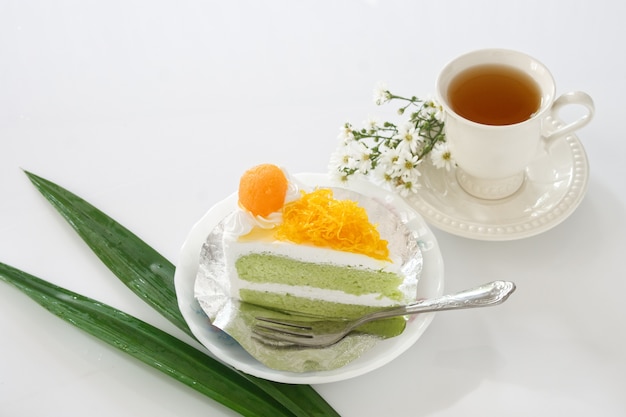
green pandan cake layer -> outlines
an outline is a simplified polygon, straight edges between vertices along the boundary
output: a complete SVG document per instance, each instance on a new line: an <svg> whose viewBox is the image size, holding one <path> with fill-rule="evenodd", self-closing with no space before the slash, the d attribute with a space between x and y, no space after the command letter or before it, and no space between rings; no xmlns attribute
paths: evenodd
<svg viewBox="0 0 626 417"><path fill-rule="evenodd" d="M260 253L241 256L235 264L239 277L244 280L257 283L271 283L310 287L344 291L346 293L356 295L373 294L380 294L380 298L384 297L401 302L405 295L397 288L403 283L403 278L396 274L388 272L367 270L354 267L337 266L329 264L321 264L304 262L281 256Z"/></svg>
<svg viewBox="0 0 626 417"><path fill-rule="evenodd" d="M380 310L380 308L368 306L355 305L351 305L320 300L314 300L295 296L288 294L285 295L252 290L248 289L240 289L240 295L241 301L275 310L296 312L306 315L319 316L333 318L345 318L347 319L356 318L369 313ZM406 325L406 321L402 316L374 321L360 326L357 330L365 333L372 334L387 338L396 336L402 333Z"/></svg>

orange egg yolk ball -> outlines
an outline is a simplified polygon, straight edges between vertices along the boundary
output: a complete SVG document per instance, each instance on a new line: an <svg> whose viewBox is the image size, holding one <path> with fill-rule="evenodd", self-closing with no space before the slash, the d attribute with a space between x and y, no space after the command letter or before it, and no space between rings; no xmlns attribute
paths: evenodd
<svg viewBox="0 0 626 417"><path fill-rule="evenodd" d="M270 214L279 210L283 207L288 186L288 181L282 169L275 165L269 164L261 164L250 169L243 174L240 180L238 195L240 205L254 215L259 216L266 217Z"/></svg>

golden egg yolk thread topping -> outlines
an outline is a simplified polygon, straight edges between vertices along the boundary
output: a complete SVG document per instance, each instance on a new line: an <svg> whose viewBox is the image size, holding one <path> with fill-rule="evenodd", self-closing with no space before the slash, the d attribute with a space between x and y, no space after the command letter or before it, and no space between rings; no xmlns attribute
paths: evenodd
<svg viewBox="0 0 626 417"><path fill-rule="evenodd" d="M369 221L366 210L353 201L349 200L338 200L333 198L332 189L318 189L309 193L303 192L301 198L285 205L283 209L283 223L276 228L275 235L278 240L288 240L297 244L309 244L322 247L328 247L337 250L366 255L381 260L389 260L388 242L380 238L380 234L374 225Z"/></svg>

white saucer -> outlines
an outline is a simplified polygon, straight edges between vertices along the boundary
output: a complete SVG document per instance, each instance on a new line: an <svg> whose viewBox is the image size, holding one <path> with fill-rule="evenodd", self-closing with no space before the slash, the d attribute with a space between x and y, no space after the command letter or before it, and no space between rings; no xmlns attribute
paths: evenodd
<svg viewBox="0 0 626 417"><path fill-rule="evenodd" d="M562 222L577 208L584 196L588 185L589 169L587 157L583 147L577 137L572 135L557 141L527 168L525 184L513 195L501 200L492 201L475 198L464 191L457 182L455 170L437 169L430 164L424 164L425 168L420 178L421 189L407 200L425 219L430 225L453 234L474 239L496 241L512 240L530 237L546 231Z"/></svg>
<svg viewBox="0 0 626 417"><path fill-rule="evenodd" d="M210 209L191 230L181 250L175 274L175 284L179 308L194 335L216 358L248 374L277 382L296 384L317 384L341 381L361 375L381 367L399 356L408 349L418 340L434 318L434 313L426 313L412 316L405 330L401 335L388 339L382 340L355 360L340 368L325 371L307 372L290 372L277 370L267 367L257 360L232 338L212 325L195 297L194 288L199 266L200 252L206 238L219 222L236 207L237 195L233 194ZM372 185L367 181L355 181L350 183L350 189L384 202L391 206L409 227L418 233L420 249L423 256L423 270L417 288L418 298L433 298L443 295L444 268L442 256L435 237L421 216L403 199L397 193L390 193ZM307 184L323 186L337 186L323 174L295 174L296 178Z"/></svg>

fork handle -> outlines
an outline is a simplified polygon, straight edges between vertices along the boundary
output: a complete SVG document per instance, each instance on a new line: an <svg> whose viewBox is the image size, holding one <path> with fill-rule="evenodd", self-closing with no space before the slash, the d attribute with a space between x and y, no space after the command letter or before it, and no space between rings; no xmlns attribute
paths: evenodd
<svg viewBox="0 0 626 417"><path fill-rule="evenodd" d="M462 309L497 305L505 301L508 297L516 288L514 282L504 281L494 281L489 283L453 294L447 295L432 299L421 300L405 306L379 311L366 316L357 325L374 320L378 319L403 315L435 311Z"/></svg>

